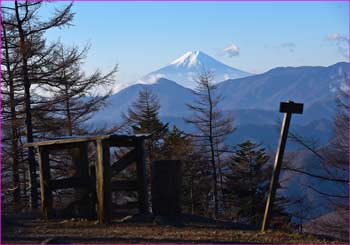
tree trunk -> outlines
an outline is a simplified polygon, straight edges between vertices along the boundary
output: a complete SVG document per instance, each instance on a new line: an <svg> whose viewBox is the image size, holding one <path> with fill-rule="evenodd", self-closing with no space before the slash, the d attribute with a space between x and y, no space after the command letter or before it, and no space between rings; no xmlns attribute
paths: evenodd
<svg viewBox="0 0 350 245"><path fill-rule="evenodd" d="M207 86L208 96L210 109L209 107L209 138L211 157L211 163L213 171L213 185L214 205L214 217L215 219L218 215L218 208L217 189L217 176L215 158L214 140L213 133L213 104L211 98L211 92L209 86Z"/></svg>
<svg viewBox="0 0 350 245"><path fill-rule="evenodd" d="M223 176L221 168L221 161L219 147L218 139L216 139L215 146L216 146L216 150L217 162L219 167L218 168L219 175L220 187L221 197L222 207L225 214L225 207L226 209L225 202L224 192L223 181Z"/></svg>
<svg viewBox="0 0 350 245"><path fill-rule="evenodd" d="M27 143L33 142L33 131L32 124L31 105L31 101L30 88L31 84L28 73L28 60L27 53L28 45L25 39L25 34L22 28L22 22L19 15L19 10L18 3L16 0L15 5L17 24L20 40L20 50L22 66L22 75L24 86L25 115L26 135ZM36 164L34 150L32 147L28 147L28 158L30 177L30 182L31 194L30 198L31 202L30 203L32 208L34 209L38 207L38 196L36 176Z"/></svg>
<svg viewBox="0 0 350 245"><path fill-rule="evenodd" d="M217 218L218 214L218 206L217 189L217 174L215 160L214 149L212 147L212 143L211 143L210 142L211 152L211 162L213 170L213 186L214 204L214 218ZM212 139L211 141L212 142Z"/></svg>
<svg viewBox="0 0 350 245"><path fill-rule="evenodd" d="M65 83L65 97L66 115L66 121L67 125L66 125L69 137L73 135L73 125L71 113L70 104L69 85L67 79L68 79L66 75L66 66L64 54L62 48L62 54L61 52L62 57L63 69L62 68L63 74L63 81L61 81Z"/></svg>
<svg viewBox="0 0 350 245"><path fill-rule="evenodd" d="M194 204L193 195L193 191L194 187L193 189L194 181L193 176L191 176L190 192L191 208L191 214L194 214Z"/></svg>
<svg viewBox="0 0 350 245"><path fill-rule="evenodd" d="M5 53L5 63L8 74L9 88L9 102L10 106L11 136L11 147L12 169L12 178L14 187L13 198L15 203L18 203L20 196L20 188L18 168L19 161L18 160L18 143L17 124L17 120L15 104L14 87L14 83L12 71L10 66L8 42L7 38L6 29L5 25L3 25L3 33Z"/></svg>
<svg viewBox="0 0 350 245"><path fill-rule="evenodd" d="M67 126L68 135L71 136L73 135L73 130L71 114L70 109L70 104L68 90L68 85L65 86L66 98L66 106Z"/></svg>

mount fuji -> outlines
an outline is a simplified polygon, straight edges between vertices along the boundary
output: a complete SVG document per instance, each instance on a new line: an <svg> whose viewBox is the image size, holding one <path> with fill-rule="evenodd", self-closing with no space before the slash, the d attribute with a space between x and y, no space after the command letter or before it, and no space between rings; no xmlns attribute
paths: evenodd
<svg viewBox="0 0 350 245"><path fill-rule="evenodd" d="M191 51L186 53L166 66L148 74L143 77L137 81L137 83L146 84L151 84L155 83L158 79L163 78L174 81L180 85L187 88L193 89L196 85L195 80L198 75L205 70L212 72L214 77L212 82L220 82L226 80L247 77L253 74L237 69L231 67L222 63L201 51Z"/></svg>

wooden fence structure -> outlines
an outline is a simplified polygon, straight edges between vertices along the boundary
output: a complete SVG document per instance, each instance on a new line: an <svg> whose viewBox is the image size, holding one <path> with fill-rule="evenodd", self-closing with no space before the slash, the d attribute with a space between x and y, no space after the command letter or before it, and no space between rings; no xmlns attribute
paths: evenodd
<svg viewBox="0 0 350 245"><path fill-rule="evenodd" d="M47 220L53 215L53 204L52 191L57 189L74 188L84 189L88 193L95 193L97 201L97 217L100 223L108 223L111 218L112 192L124 190L129 191L137 191L138 195L138 205L140 213L149 213L146 171L146 167L144 141L149 138L152 134L120 135L111 135L83 136L75 137L68 137L45 141L29 143L24 146L29 147L36 147L38 151L40 174L40 185L43 217ZM50 172L50 161L49 157L50 151L68 150L72 153L72 159L77 171L77 173L72 177L61 179L52 179ZM111 181L112 176L118 173L136 161L137 181ZM113 164L110 163L110 147L131 147L134 148ZM88 143L94 142L96 149L95 175L91 173L88 158Z"/></svg>

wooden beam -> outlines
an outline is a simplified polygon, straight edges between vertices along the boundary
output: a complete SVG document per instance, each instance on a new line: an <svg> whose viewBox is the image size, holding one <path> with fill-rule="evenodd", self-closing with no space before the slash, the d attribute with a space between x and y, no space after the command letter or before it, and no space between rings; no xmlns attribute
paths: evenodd
<svg viewBox="0 0 350 245"><path fill-rule="evenodd" d="M128 180L119 180L117 181L112 181L111 183L111 187L112 191L137 191L138 189L138 181Z"/></svg>
<svg viewBox="0 0 350 245"><path fill-rule="evenodd" d="M136 158L136 150L134 149L127 153L120 159L114 163L113 163L111 167L112 173L112 175L117 174L123 170L134 162Z"/></svg>
<svg viewBox="0 0 350 245"><path fill-rule="evenodd" d="M122 138L115 137L114 138L110 140L110 146L117 147L134 147L135 145L134 140L132 138L128 138L120 137Z"/></svg>
<svg viewBox="0 0 350 245"><path fill-rule="evenodd" d="M106 135L84 136L77 136L63 137L51 140L42 141L38 142L33 142L24 144L24 147L36 147L40 146L57 145L75 143L89 142L99 140L109 140L110 142L110 146L134 146L135 141L140 140L148 139L153 135L151 134L145 134L127 135L123 135L113 134L111 135Z"/></svg>
<svg viewBox="0 0 350 245"><path fill-rule="evenodd" d="M40 181L41 201L43 218L46 220L51 217L52 211L52 192L49 185L50 179L50 174L49 157L49 153L45 147L39 147L38 150L39 159Z"/></svg>
<svg viewBox="0 0 350 245"><path fill-rule="evenodd" d="M49 186L51 190L60 189L74 188L81 187L85 187L87 188L90 184L90 183L86 178L76 177L72 177L70 178L59 179L51 180L49 182Z"/></svg>
<svg viewBox="0 0 350 245"><path fill-rule="evenodd" d="M143 214L145 214L149 213L148 194L148 188L146 174L146 161L145 157L144 140L140 139L135 141L136 149L136 157L137 173L138 185L139 207L139 212Z"/></svg>
<svg viewBox="0 0 350 245"><path fill-rule="evenodd" d="M96 138L103 139L107 139L110 137L107 135L101 135L97 136L80 136L64 137L56 139L43 141L37 142L33 142L24 144L24 147L34 147L41 146L58 145L62 144L79 143L92 141L96 141L98 139Z"/></svg>
<svg viewBox="0 0 350 245"><path fill-rule="evenodd" d="M50 151L57 151L68 150L75 149L76 153L77 152L79 151L77 149L81 148L81 146L88 143L89 142L73 142L72 143L68 143L56 144L48 145L44 146Z"/></svg>
<svg viewBox="0 0 350 245"><path fill-rule="evenodd" d="M96 186L97 200L98 210L97 212L99 223L109 223L111 215L111 179L110 162L109 141L107 140L99 139L97 140L96 159Z"/></svg>
<svg viewBox="0 0 350 245"><path fill-rule="evenodd" d="M117 204L113 204L113 210L117 210L132 209L138 209L139 207L139 203L137 202L127 202L127 203L119 205Z"/></svg>

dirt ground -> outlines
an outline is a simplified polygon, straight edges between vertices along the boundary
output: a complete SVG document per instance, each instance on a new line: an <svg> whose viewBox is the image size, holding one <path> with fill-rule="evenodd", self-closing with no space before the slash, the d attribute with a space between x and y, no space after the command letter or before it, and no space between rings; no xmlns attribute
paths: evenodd
<svg viewBox="0 0 350 245"><path fill-rule="evenodd" d="M234 224L226 222L214 221L204 218L192 218L184 217L180 223L177 221L173 224L163 220L155 220L152 218L139 218L132 216L122 219L114 219L111 224L105 225L97 224L96 221L78 219L56 220L44 221L39 218L31 216L15 215L2 216L2 243L12 244L27 243L35 244L90 243L313 243L339 243L341 242L304 234L270 231L263 234L257 230L236 228Z"/></svg>

